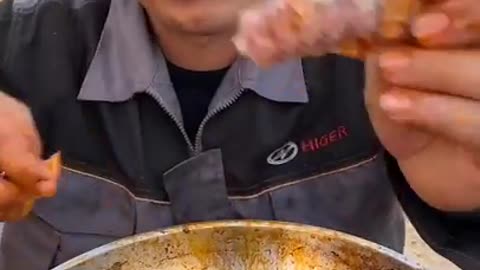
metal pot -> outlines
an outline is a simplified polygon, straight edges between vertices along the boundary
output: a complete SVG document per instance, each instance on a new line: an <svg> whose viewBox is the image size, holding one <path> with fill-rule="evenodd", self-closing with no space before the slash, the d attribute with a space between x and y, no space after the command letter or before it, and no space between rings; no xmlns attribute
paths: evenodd
<svg viewBox="0 0 480 270"><path fill-rule="evenodd" d="M379 245L335 231L309 226L278 222L258 221L230 221L226 222L213 222L184 225L131 237L100 247L71 260L53 270L239 270L281 270L285 269L300 270L426 270L420 266L409 261L402 255Z"/></svg>

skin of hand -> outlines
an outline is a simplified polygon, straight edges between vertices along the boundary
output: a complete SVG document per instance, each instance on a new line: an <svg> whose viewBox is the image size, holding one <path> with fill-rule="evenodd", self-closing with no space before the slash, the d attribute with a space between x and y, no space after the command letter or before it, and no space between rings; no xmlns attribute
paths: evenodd
<svg viewBox="0 0 480 270"><path fill-rule="evenodd" d="M423 44L422 48L402 47L381 48L378 52L370 55L367 64L366 104L375 130L386 149L396 158L402 171L410 185L425 202L439 210L458 212L480 210L480 48L480 8L477 0L451 0L449 1L431 1L430 7L419 14L412 25L412 33Z"/></svg>
<svg viewBox="0 0 480 270"><path fill-rule="evenodd" d="M50 169L48 161L41 160L41 154L42 150L39 136L33 120L29 110L25 105L13 98L1 92L0 93L0 171L5 171L5 177L0 179L0 221L16 221L26 216L32 208L35 199L43 197L51 197L55 195L59 173Z"/></svg>
<svg viewBox="0 0 480 270"><path fill-rule="evenodd" d="M397 160L409 184L426 203L440 210L460 212L480 209L480 23L480 6L477 0L419 0L421 4L419 12L412 22L411 33L419 43L417 47L395 47L375 48L366 59L367 72L366 103L373 125L383 145ZM291 10L287 9L265 9L267 13L255 9L243 14L238 35L233 39L240 51L246 53L261 66L269 66L292 56L310 56L326 53L326 47L305 41L288 22L287 18L292 18ZM302 10L305 18L315 18L311 7ZM317 27L317 23L305 23ZM306 4L310 1L299 1Z"/></svg>

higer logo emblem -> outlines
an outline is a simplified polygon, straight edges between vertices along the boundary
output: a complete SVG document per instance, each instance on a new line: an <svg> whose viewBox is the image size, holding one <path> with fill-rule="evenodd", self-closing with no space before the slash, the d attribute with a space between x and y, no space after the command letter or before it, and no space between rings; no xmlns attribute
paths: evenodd
<svg viewBox="0 0 480 270"><path fill-rule="evenodd" d="M288 142L280 148L276 150L268 156L267 161L270 165L281 165L286 163L294 159L297 155L299 151L299 147L293 142Z"/></svg>

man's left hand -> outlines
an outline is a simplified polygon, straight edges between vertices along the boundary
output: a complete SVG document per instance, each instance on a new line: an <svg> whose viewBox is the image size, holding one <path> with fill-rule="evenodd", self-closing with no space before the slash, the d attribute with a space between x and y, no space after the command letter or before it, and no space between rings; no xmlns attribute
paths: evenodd
<svg viewBox="0 0 480 270"><path fill-rule="evenodd" d="M411 32L424 44L424 49L407 47L381 49L379 53L370 57L367 66L366 102L374 128L385 147L397 160L402 171L410 185L423 200L435 208L446 211L468 211L480 209L480 48L480 30L480 7L477 0L452 0L438 3L415 21Z"/></svg>

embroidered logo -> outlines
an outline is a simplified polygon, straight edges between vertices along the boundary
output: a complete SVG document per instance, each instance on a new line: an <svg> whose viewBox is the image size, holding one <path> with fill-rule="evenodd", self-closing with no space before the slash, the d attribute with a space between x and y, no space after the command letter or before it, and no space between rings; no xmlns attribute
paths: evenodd
<svg viewBox="0 0 480 270"><path fill-rule="evenodd" d="M331 145L339 142L343 140L349 136L349 132L345 126L338 126L338 127L322 135L313 138L305 139L300 142L302 153L312 152L316 152Z"/></svg>
<svg viewBox="0 0 480 270"><path fill-rule="evenodd" d="M267 162L271 165L281 165L286 163L294 159L297 155L299 151L299 148L297 144L293 142L289 142L284 145L270 154L267 159Z"/></svg>

